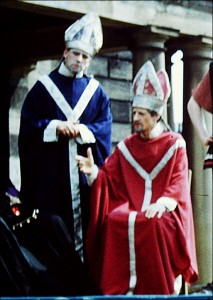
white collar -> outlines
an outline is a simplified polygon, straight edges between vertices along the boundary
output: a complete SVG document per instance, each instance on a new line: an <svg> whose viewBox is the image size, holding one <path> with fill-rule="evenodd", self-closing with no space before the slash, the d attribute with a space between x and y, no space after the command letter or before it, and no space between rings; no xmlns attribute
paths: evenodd
<svg viewBox="0 0 213 300"><path fill-rule="evenodd" d="M58 72L62 75L66 76L67 77L74 77L73 74L70 73L69 69L65 66L64 62L62 62L59 68ZM81 72L77 73L75 77L78 78L82 78L83 76L83 71L79 71Z"/></svg>
<svg viewBox="0 0 213 300"><path fill-rule="evenodd" d="M149 139L152 139L157 137L161 135L164 130L163 126L160 120L151 131L149 135ZM140 136L143 138L144 138L141 133L140 132Z"/></svg>
<svg viewBox="0 0 213 300"><path fill-rule="evenodd" d="M151 138L149 139L155 138L161 135L164 129L162 124L160 120L152 130L151 130L149 138Z"/></svg>

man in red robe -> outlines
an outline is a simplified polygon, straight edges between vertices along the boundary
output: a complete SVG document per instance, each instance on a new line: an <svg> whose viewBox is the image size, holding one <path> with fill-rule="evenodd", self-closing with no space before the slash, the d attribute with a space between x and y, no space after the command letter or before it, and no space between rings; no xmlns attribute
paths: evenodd
<svg viewBox="0 0 213 300"><path fill-rule="evenodd" d="M212 82L213 78L213 62L211 62L208 70L203 77L197 86L192 90L192 94L187 105L188 112L191 120L197 132L201 142L202 142L203 146L207 147L208 145L208 150L204 160L203 169L213 168L213 137L212 133L208 132L205 118L203 114L203 110L213 115L213 86Z"/></svg>
<svg viewBox="0 0 213 300"><path fill-rule="evenodd" d="M113 154L107 158L102 168L98 169L93 160L91 149L88 149L87 158L77 155L80 170L86 174L88 181L92 186L91 209L91 219L87 237L88 261L91 273L104 295L133 294L171 294L178 293L176 286L178 281L182 276L188 284L194 283L198 278L194 233L194 228L188 176L188 164L185 141L180 134L166 130L161 119L162 112L170 93L170 87L167 74L162 70L156 73L153 64L149 61L139 69L133 83L133 123L134 133L118 144Z"/></svg>

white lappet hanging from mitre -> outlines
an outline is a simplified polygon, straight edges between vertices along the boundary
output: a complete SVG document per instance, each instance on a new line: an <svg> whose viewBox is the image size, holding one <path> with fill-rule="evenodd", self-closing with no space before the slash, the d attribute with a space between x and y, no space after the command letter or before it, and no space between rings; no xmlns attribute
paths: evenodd
<svg viewBox="0 0 213 300"><path fill-rule="evenodd" d="M165 104L166 104L171 92L168 76L165 70L160 70L156 73L155 69L151 61L147 61L139 70L134 79L133 84L133 102L132 107L138 107L148 109L156 112L160 115L162 115Z"/></svg>
<svg viewBox="0 0 213 300"><path fill-rule="evenodd" d="M91 56L95 55L100 49L102 46L103 42L103 38L102 27L100 19L96 14L91 12L85 15L69 27L67 29L65 32L65 38L66 48L78 49L83 51L90 55Z"/></svg>

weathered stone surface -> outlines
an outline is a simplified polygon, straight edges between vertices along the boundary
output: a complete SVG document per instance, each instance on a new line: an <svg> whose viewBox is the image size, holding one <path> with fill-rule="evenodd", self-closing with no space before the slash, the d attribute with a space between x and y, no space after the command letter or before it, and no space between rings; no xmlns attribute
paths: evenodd
<svg viewBox="0 0 213 300"><path fill-rule="evenodd" d="M66 11L74 11L84 14L95 10L98 15L105 18L131 24L144 26L151 25L177 30L183 34L202 35L212 37L212 5L211 1L136 1L69 1L46 1L42 0L33 2L30 0L24 1L32 4L56 8Z"/></svg>
<svg viewBox="0 0 213 300"><path fill-rule="evenodd" d="M126 137L131 133L131 124L127 124L113 123L112 133L113 131L112 143L117 143Z"/></svg>
<svg viewBox="0 0 213 300"><path fill-rule="evenodd" d="M110 59L109 66L109 76L112 78L116 78L128 80L132 80L132 63L127 61L125 61L118 59Z"/></svg>
<svg viewBox="0 0 213 300"><path fill-rule="evenodd" d="M98 76L108 77L108 59L104 57L95 56L92 60L88 70L88 74L91 74L95 76L95 77Z"/></svg>
<svg viewBox="0 0 213 300"><path fill-rule="evenodd" d="M119 101L111 100L111 109L113 117L113 122L124 123L130 123L131 121L131 103L126 101Z"/></svg>
<svg viewBox="0 0 213 300"><path fill-rule="evenodd" d="M109 98L119 100L128 101L130 100L131 92L131 82L126 81L116 80L101 78L97 78L101 83L103 86L109 97Z"/></svg>

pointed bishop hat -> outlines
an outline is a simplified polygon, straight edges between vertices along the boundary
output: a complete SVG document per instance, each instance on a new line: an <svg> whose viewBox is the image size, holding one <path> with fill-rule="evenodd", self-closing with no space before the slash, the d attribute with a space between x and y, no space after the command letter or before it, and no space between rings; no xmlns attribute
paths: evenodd
<svg viewBox="0 0 213 300"><path fill-rule="evenodd" d="M133 102L132 107L138 107L148 109L152 111L156 111L158 114L162 115L164 107L170 95L171 90L169 81L168 76L165 70L161 70L156 73L155 69L151 61L147 61L139 70L134 79L132 92L133 94Z"/></svg>
<svg viewBox="0 0 213 300"><path fill-rule="evenodd" d="M101 23L100 19L96 14L91 12L85 15L74 23L69 27L67 29L65 32L65 38L66 48L70 49L68 48L78 49L83 51L91 56L95 55L100 49L102 47L103 41L103 36Z"/></svg>

